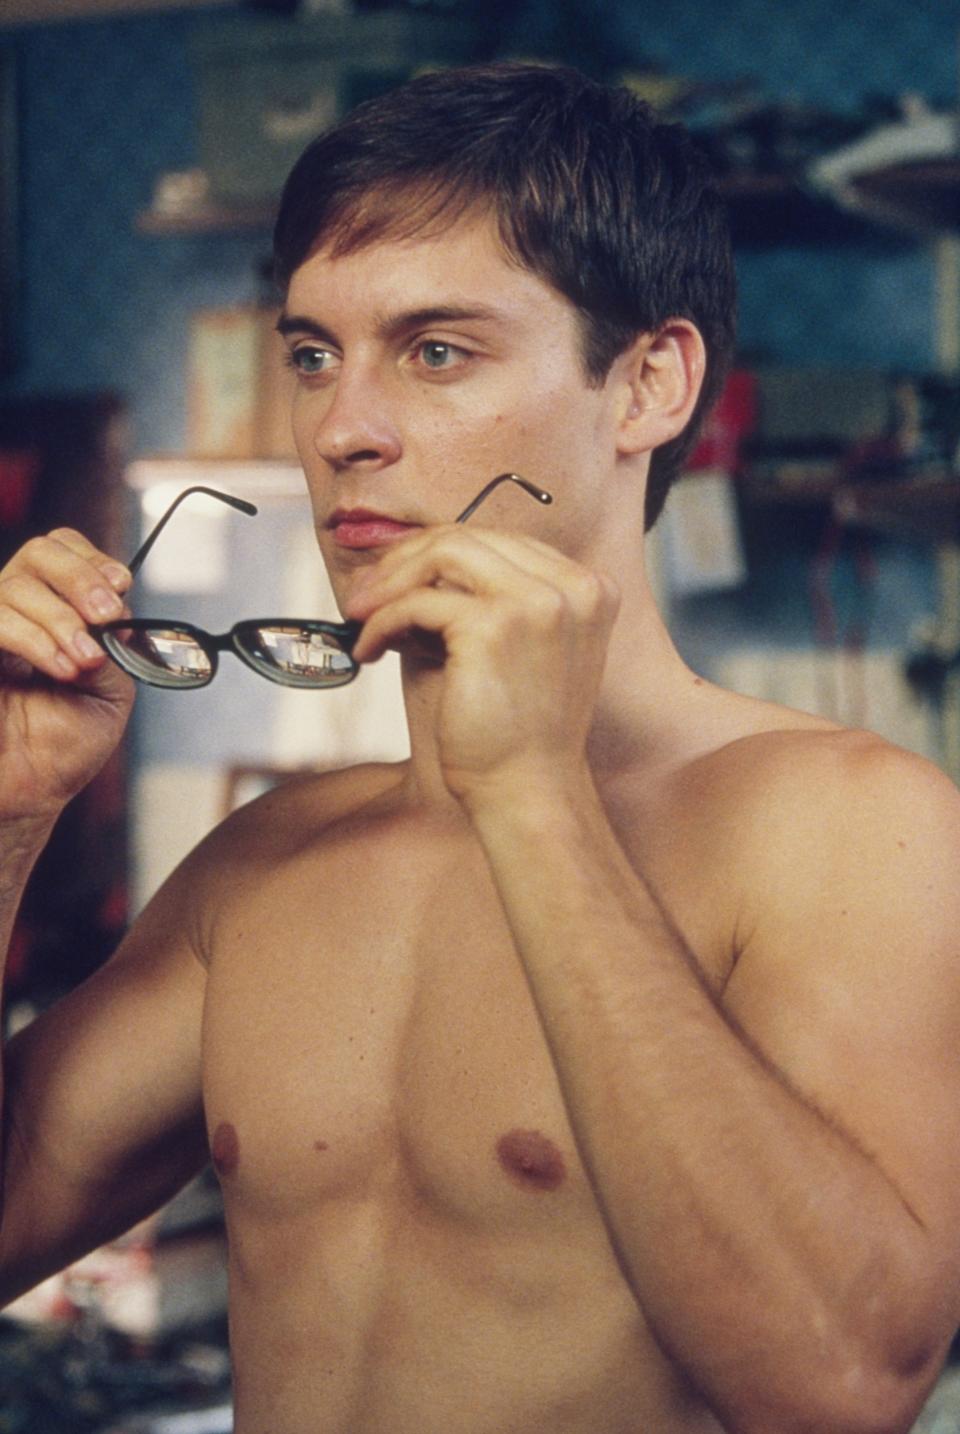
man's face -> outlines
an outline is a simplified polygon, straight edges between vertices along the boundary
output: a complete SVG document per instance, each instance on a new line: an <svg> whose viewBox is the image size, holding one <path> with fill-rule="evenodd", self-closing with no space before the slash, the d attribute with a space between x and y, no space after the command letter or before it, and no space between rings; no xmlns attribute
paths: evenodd
<svg viewBox="0 0 960 1434"><path fill-rule="evenodd" d="M376 243L337 258L322 250L299 267L290 284L283 326L297 380L292 425L310 493L320 545L339 600L349 591L349 576L414 525L451 521L490 478L504 471L518 472L554 494L554 506L544 510L509 485L496 491L477 522L535 534L576 557L588 555L603 509L613 505L611 471L616 459L616 406L611 379L601 388L588 387L582 366L576 312L564 297L505 257L491 219L471 217L432 237Z"/></svg>

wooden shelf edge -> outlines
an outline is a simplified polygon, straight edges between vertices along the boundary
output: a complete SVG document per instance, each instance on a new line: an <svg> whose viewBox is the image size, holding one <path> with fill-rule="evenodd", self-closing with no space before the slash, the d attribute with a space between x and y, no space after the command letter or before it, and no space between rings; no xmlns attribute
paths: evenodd
<svg viewBox="0 0 960 1434"><path fill-rule="evenodd" d="M198 210L178 212L141 211L136 218L136 232L147 236L163 236L217 234L233 231L269 231L273 226L276 215L276 206L266 202L262 204L240 205L210 205Z"/></svg>
<svg viewBox="0 0 960 1434"><path fill-rule="evenodd" d="M939 477L932 476L878 483L839 484L833 495L833 509L838 519L846 525L862 527L910 540L917 540L937 545L960 542L960 479L945 474Z"/></svg>

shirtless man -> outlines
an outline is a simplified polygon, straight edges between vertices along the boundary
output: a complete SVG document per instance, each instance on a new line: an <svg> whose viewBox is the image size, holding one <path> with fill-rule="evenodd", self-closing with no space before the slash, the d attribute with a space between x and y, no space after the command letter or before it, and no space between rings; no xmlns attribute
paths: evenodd
<svg viewBox="0 0 960 1434"><path fill-rule="evenodd" d="M908 1430L938 1371L960 1315L960 798L937 769L868 735L721 691L690 673L669 641L644 578L641 535L662 500L668 464L729 344L730 266L713 201L687 144L620 97L562 71L501 68L420 79L320 140L290 180L277 233L287 341L298 379L294 423L323 555L342 609L364 624L354 653L362 663L400 646L412 759L320 776L280 789L234 814L166 882L109 965L10 1043L1 1267L7 1297L144 1216L214 1154L228 1218L236 1434L888 1434ZM9 655L0 768L8 916L54 816L118 741L131 698L127 679L89 645L86 624L116 613L129 576L75 532L60 530L14 557L0 583L0 641ZM516 471L554 495L548 508L503 484L468 526L449 521L494 474Z"/></svg>

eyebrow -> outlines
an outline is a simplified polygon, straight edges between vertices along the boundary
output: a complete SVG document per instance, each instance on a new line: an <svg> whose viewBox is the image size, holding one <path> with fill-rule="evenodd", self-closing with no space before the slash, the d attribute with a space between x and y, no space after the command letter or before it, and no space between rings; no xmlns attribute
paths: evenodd
<svg viewBox="0 0 960 1434"><path fill-rule="evenodd" d="M473 305L433 305L381 317L376 320L376 330L381 337L392 338L414 329L445 323L465 321L487 323L502 321L504 316L501 310L491 306L477 304ZM277 321L276 328L281 335L302 334L336 346L337 341L333 333L317 320L305 315L290 314L284 311Z"/></svg>
<svg viewBox="0 0 960 1434"><path fill-rule="evenodd" d="M277 331L280 335L285 336L295 333L308 335L328 343L336 343L334 336L322 325L316 321L305 316L289 314L284 310L280 315L275 326Z"/></svg>

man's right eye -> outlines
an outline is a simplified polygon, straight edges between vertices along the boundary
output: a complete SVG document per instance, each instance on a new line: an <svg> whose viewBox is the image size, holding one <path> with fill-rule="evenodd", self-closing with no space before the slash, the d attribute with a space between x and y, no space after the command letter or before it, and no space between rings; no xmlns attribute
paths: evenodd
<svg viewBox="0 0 960 1434"><path fill-rule="evenodd" d="M300 345L289 352L287 361L296 372L306 377L315 377L326 373L336 364L336 358L329 350L313 345Z"/></svg>

